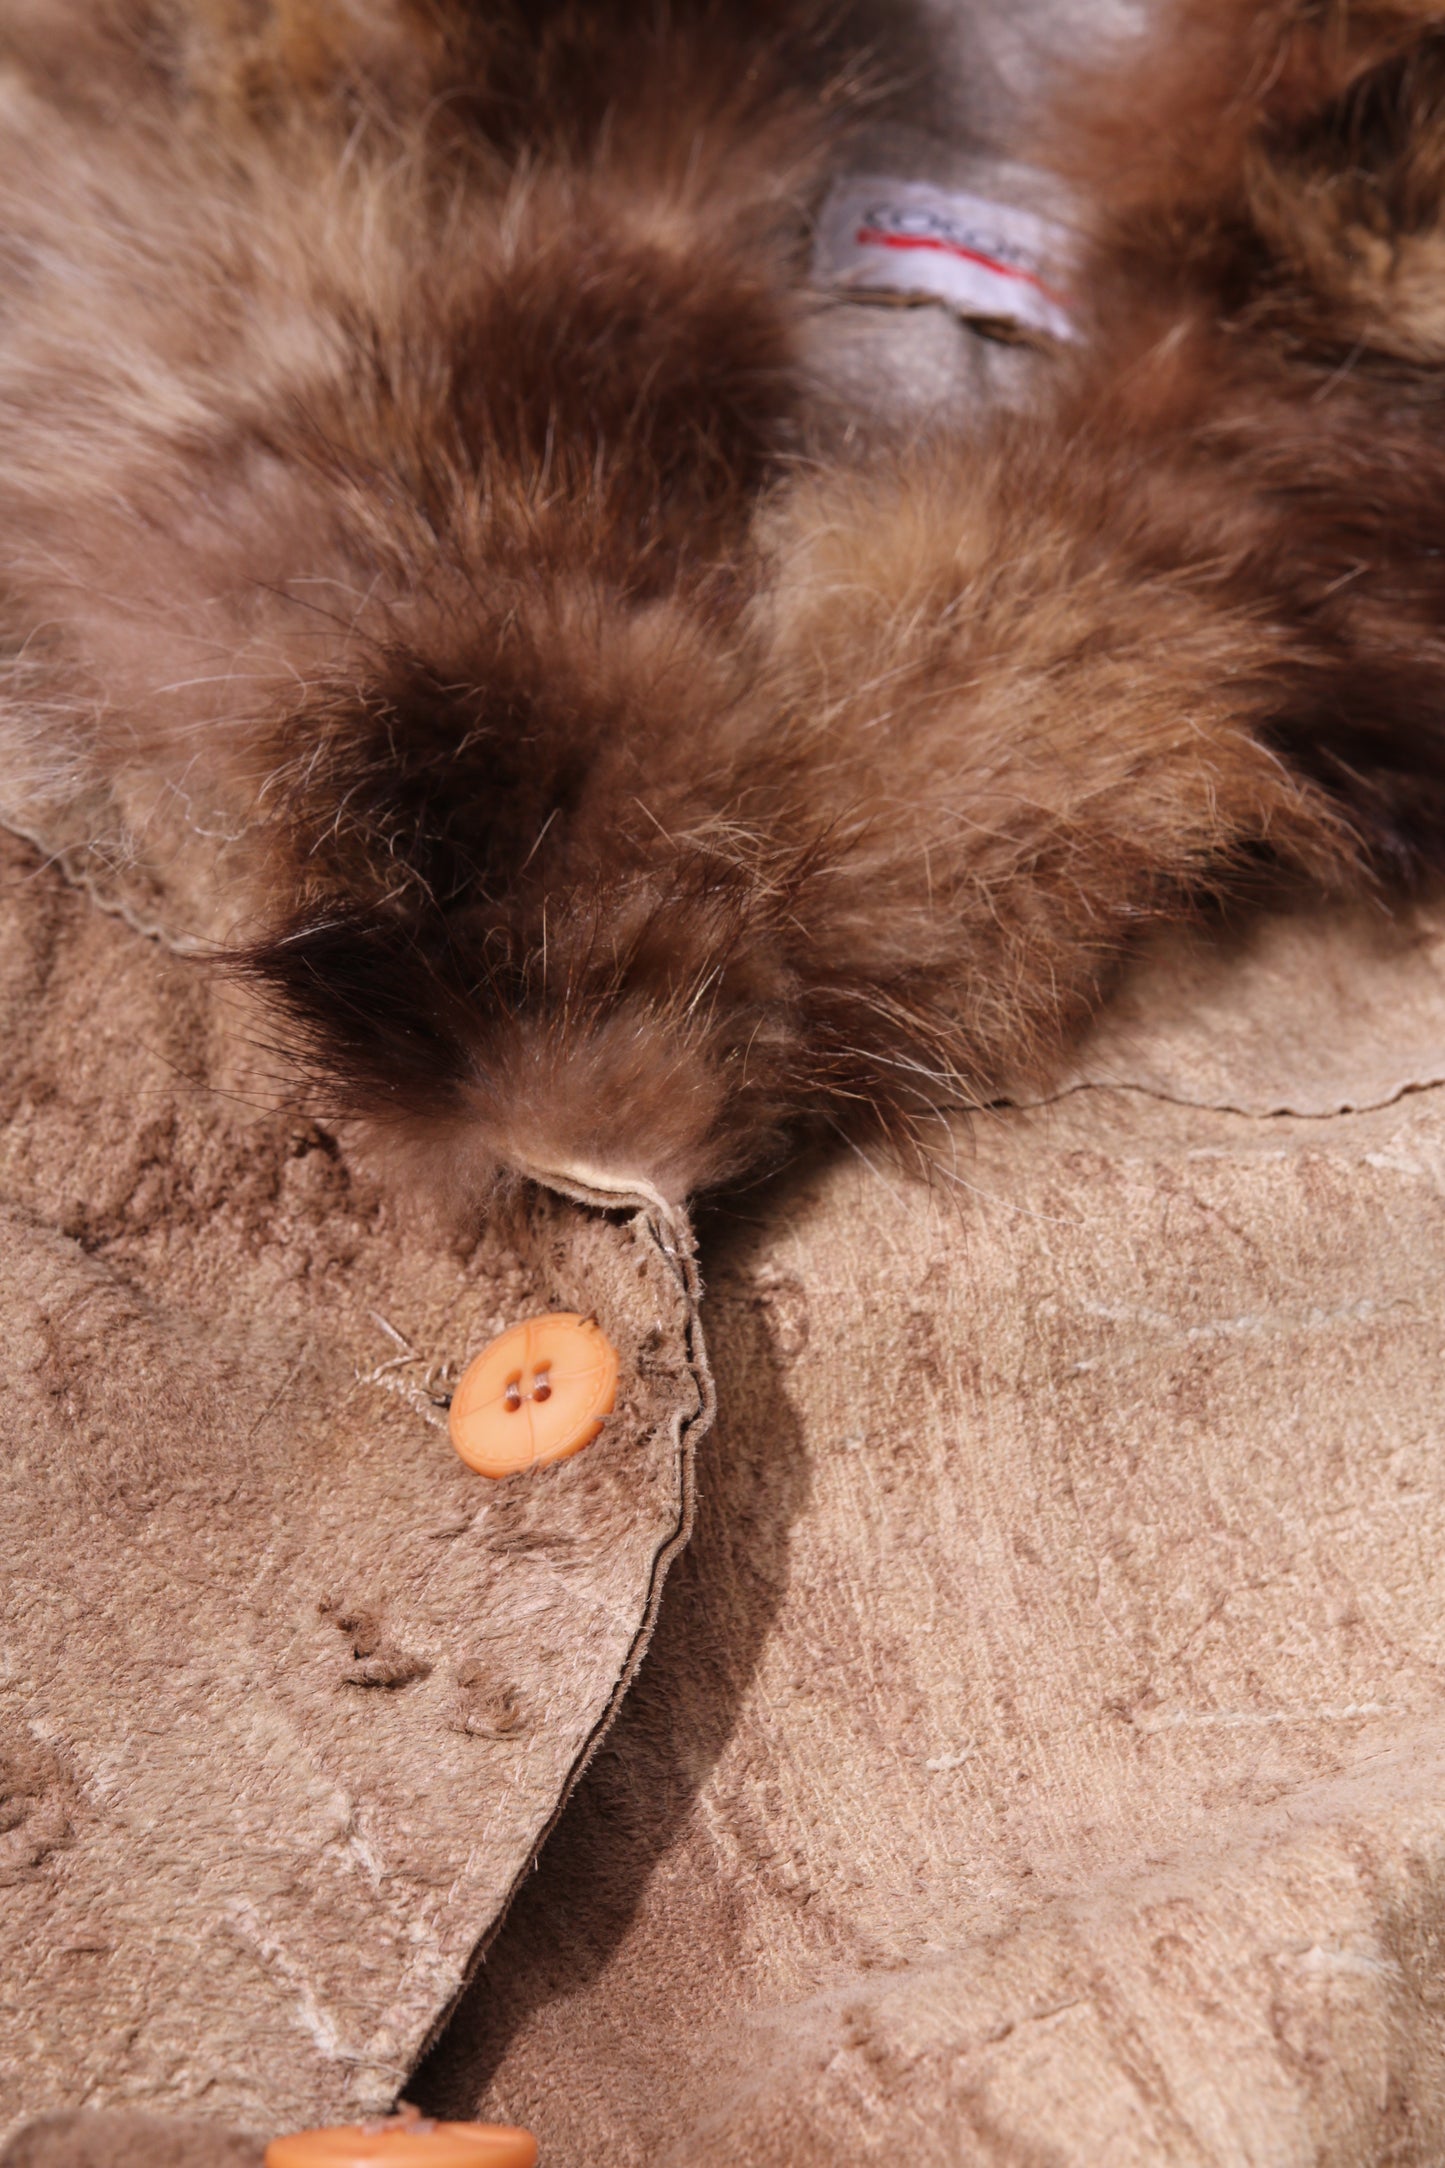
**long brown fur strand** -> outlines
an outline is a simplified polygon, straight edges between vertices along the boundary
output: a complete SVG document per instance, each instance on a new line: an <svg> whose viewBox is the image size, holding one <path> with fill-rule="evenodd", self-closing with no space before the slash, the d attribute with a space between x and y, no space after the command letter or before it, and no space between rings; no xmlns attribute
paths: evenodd
<svg viewBox="0 0 1445 2168"><path fill-rule="evenodd" d="M977 434L817 457L803 274L808 208L877 61L859 21L801 6L400 0L10 0L1 22L0 221L8 300L0 337L8 745L61 776L138 761L238 806L253 843L238 958L318 1089L460 1195L481 1195L497 1166L644 1183L672 1197L739 1178L818 1125L926 1146L940 1113L1048 1080L1140 931L1269 875L1344 889L1414 873L1445 841L1441 367L1445 353L1445 12L1397 0L1183 0L1137 50L1062 98L1047 141L1095 219L1081 280L1087 336L1045 405Z"/></svg>

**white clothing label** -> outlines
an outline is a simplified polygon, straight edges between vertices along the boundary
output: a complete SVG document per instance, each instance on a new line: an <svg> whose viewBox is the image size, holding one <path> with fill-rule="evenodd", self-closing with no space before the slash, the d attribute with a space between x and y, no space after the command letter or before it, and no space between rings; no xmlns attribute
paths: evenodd
<svg viewBox="0 0 1445 2168"><path fill-rule="evenodd" d="M1007 322L1065 341L1073 337L1066 283L1070 241L1066 228L1031 211L927 183L849 176L834 183L820 213L814 248L813 277L828 289L942 300L962 317Z"/></svg>

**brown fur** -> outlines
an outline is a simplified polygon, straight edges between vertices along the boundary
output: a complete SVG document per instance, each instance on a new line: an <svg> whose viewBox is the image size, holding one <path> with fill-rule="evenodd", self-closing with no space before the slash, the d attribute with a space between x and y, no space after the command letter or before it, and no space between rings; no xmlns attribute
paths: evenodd
<svg viewBox="0 0 1445 2168"><path fill-rule="evenodd" d="M1245 581L1291 640L1290 695L1276 706L1268 738L1304 773L1342 796L1375 862L1402 873L1436 852L1445 824L1445 743L1439 724L1445 573L1441 557L1445 374L1445 11L1410 0L1363 6L1348 0L1182 0L1133 65L1075 86L1069 101L1073 177L1096 208L1096 241L1082 281L1093 302L1095 362L1141 459L1186 467L1192 488L1207 487L1230 525Z"/></svg>
<svg viewBox="0 0 1445 2168"><path fill-rule="evenodd" d="M849 26L759 4L467 6L456 0L10 0L0 196L13 306L0 338L12 741L70 768L140 759L239 806L255 842L243 962L330 1099L476 1195L499 1165L643 1181L671 1196L738 1177L816 1123L925 1141L936 1113L1048 1075L1138 929L1272 870L1339 884L1414 865L1445 831L1438 432L1445 10L1386 5L1184 5L1140 64L1156 129L1140 136L1140 84L1126 66L1074 100L1068 159L1098 211L1092 336L1048 413L1001 423L992 443L877 444L854 465L799 470L811 405L799 334L804 209L867 61Z"/></svg>

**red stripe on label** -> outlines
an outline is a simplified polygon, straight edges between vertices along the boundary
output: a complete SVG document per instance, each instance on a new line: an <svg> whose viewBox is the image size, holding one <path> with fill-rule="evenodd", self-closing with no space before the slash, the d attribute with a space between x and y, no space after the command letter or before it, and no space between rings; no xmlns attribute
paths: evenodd
<svg viewBox="0 0 1445 2168"><path fill-rule="evenodd" d="M1055 293L1035 273L1006 263L960 244L931 236L906 236L867 226L858 228L854 237L855 245L879 246L901 251L926 250L943 253L977 265L1000 276L1025 283L1033 287L1054 306L1067 310L1069 304L1063 297Z"/></svg>

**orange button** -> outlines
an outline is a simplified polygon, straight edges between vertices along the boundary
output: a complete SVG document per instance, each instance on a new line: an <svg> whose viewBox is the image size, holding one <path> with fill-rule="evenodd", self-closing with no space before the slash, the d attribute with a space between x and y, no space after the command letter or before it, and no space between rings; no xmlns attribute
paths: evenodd
<svg viewBox="0 0 1445 2168"><path fill-rule="evenodd" d="M452 1401L449 1422L451 1440L460 1457L477 1472L496 1479L576 1454L596 1436L615 1401L619 1357L594 1321L571 1313L548 1313L514 1327L491 1343L465 1370Z"/></svg>
<svg viewBox="0 0 1445 2168"><path fill-rule="evenodd" d="M517 2127L430 2121L413 2113L376 2124L317 2129L274 2140L265 2153L265 2168L533 2168L539 2152L531 2134Z"/></svg>

